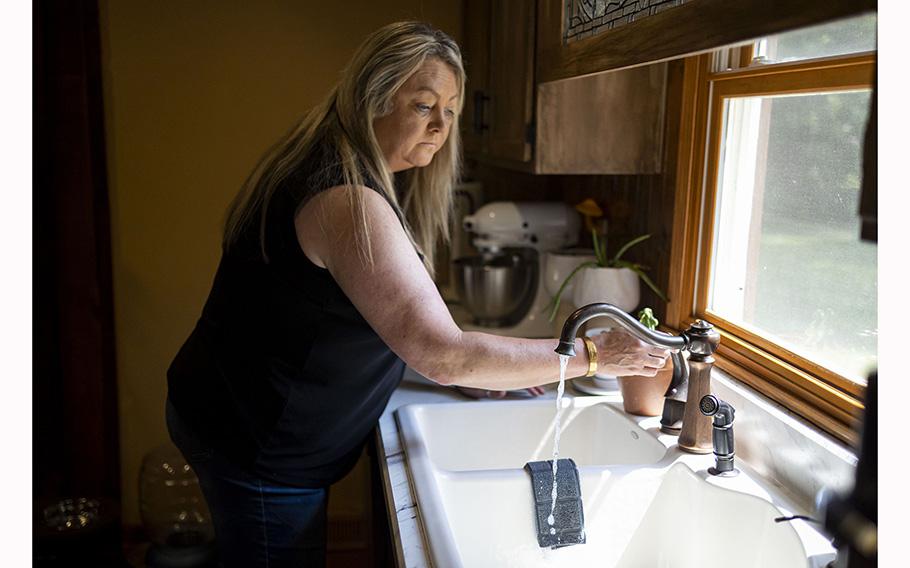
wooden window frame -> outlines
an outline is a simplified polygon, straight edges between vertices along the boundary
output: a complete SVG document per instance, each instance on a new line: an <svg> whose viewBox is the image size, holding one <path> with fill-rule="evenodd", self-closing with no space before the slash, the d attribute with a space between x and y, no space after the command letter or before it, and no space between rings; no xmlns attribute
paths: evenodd
<svg viewBox="0 0 910 568"><path fill-rule="evenodd" d="M718 367L843 442L856 446L866 387L841 376L758 335L728 321L707 309L718 173L724 100L731 97L756 96L872 88L876 53L863 54L757 66L711 73L711 53L685 59L682 108L672 240L669 294L666 323L679 331L699 318L713 323L721 335L721 343L715 356Z"/></svg>

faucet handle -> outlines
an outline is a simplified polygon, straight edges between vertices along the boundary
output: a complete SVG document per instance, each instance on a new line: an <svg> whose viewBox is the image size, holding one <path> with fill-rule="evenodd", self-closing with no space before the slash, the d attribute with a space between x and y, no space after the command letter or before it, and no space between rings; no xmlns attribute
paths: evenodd
<svg viewBox="0 0 910 568"><path fill-rule="evenodd" d="M699 319L692 323L684 333L688 341L687 347L691 355L704 358L713 355L717 350L720 340L720 335L709 322Z"/></svg>

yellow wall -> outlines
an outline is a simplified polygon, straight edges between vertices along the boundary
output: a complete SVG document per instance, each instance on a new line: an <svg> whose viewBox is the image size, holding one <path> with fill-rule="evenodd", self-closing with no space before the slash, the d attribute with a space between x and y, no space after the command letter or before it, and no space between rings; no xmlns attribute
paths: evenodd
<svg viewBox="0 0 910 568"><path fill-rule="evenodd" d="M167 439L163 416L167 366L194 325L206 297L219 256L220 228L225 208L261 154L305 111L331 87L353 50L369 32L388 22L404 19L428 20L460 40L462 0L427 2L408 0L327 2L323 1L163 0L151 2L100 0L105 117L110 191L116 321L124 522L139 523L137 481L142 455Z"/></svg>

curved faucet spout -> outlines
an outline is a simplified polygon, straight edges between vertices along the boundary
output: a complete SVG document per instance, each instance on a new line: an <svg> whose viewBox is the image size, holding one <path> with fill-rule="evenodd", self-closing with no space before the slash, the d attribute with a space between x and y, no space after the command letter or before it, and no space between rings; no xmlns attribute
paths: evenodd
<svg viewBox="0 0 910 568"><path fill-rule="evenodd" d="M610 317L640 339L645 342L669 349L685 350L688 346L689 341L686 335L674 336L668 335L650 330L630 315L612 304L604 303L595 303L581 307L568 317L563 327L558 346L555 351L561 355L575 356L575 339L582 324L595 317L605 316Z"/></svg>
<svg viewBox="0 0 910 568"><path fill-rule="evenodd" d="M664 396L665 400L661 422L661 430L666 433L680 436L678 444L680 449L694 453L706 453L711 451L710 419L699 412L698 407L700 399L711 392L710 385L711 371L714 361L713 355L718 347L720 336L710 323L699 319L692 323L689 328L678 336L674 336L650 330L630 315L613 305L606 303L594 303L582 307L571 314L564 324L556 352L566 356L575 356L575 339L581 325L594 317L605 316L610 317L642 341L668 349L676 350L671 357L674 368L673 378ZM688 365L681 353L684 349L689 352Z"/></svg>

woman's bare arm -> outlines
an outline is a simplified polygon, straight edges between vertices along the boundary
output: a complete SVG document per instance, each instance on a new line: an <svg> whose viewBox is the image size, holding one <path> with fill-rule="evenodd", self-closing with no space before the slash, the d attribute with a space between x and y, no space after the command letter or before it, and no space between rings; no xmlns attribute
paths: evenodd
<svg viewBox="0 0 910 568"><path fill-rule="evenodd" d="M455 323L390 205L374 190L363 187L354 188L339 186L325 191L312 198L297 214L295 222L298 239L304 252L314 263L327 269L355 306L386 344L414 370L439 383L499 390L507 390L537 386L558 380L559 368L556 339L518 339L477 332L463 332ZM628 334L614 334L599 339L599 362L618 374L653 374L665 363L666 355L662 350L649 348ZM354 250L354 226L349 204L348 191L361 191L370 228L374 265L370 269ZM579 356L570 359L566 377L583 376L588 365L581 339L575 341Z"/></svg>

